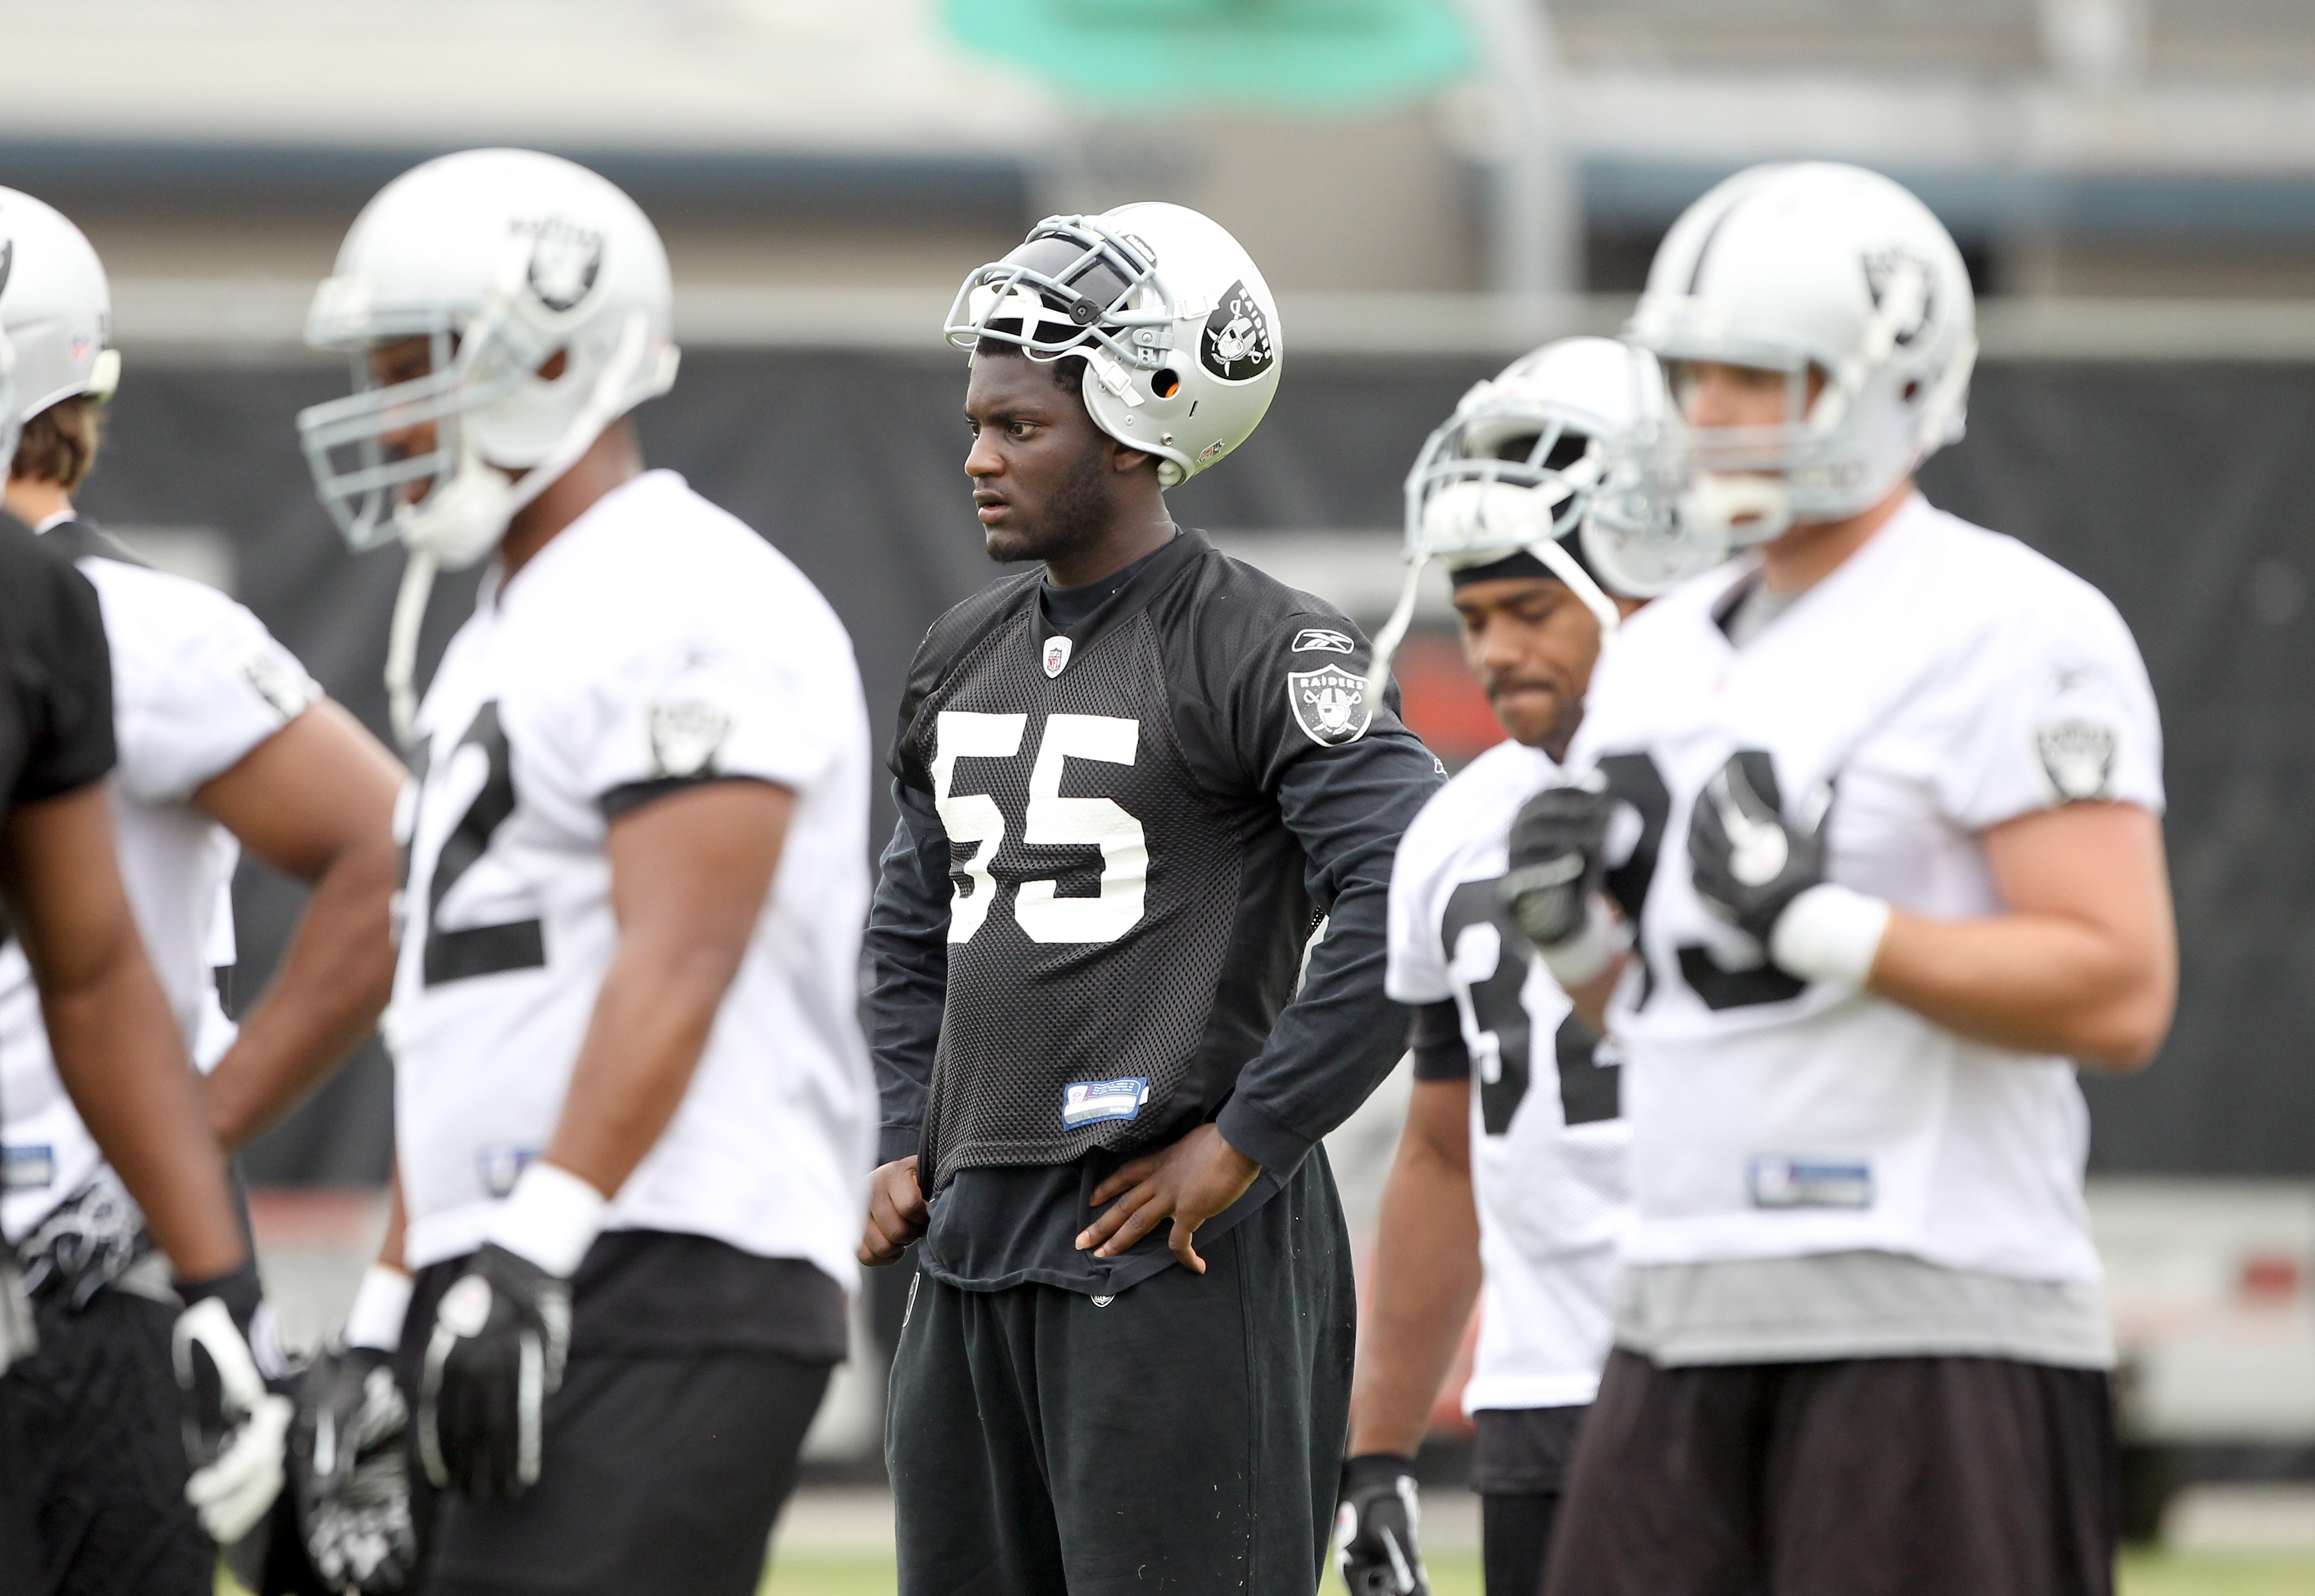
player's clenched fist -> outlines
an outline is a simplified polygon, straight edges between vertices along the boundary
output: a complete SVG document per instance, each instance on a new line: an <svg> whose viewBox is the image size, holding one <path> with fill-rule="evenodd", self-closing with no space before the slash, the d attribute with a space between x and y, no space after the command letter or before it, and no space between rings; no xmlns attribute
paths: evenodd
<svg viewBox="0 0 2315 1596"><path fill-rule="evenodd" d="M913 1155L881 1166L872 1175L867 1220L856 1257L864 1265L881 1266L899 1261L908 1246L924 1235L928 1222L928 1208L917 1178L918 1157Z"/></svg>

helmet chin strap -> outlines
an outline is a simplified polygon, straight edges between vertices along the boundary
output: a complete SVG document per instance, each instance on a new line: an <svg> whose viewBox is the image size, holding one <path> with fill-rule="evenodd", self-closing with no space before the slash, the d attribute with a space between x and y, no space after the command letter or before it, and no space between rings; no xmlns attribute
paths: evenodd
<svg viewBox="0 0 2315 1596"><path fill-rule="evenodd" d="M1744 546L1773 539L1794 523L1787 486L1782 477L1729 474L1699 474L1679 496L1681 521L1719 539L1727 546Z"/></svg>
<svg viewBox="0 0 2315 1596"><path fill-rule="evenodd" d="M497 524L485 548L496 546L512 519L569 470L623 412L626 386L642 365L649 341L649 317L639 309L629 315L616 347L579 413L548 455L518 479L476 457L461 467L491 474L507 484L503 492L474 494L473 499L498 501L486 508L474 504L473 513L491 515ZM404 532L410 551L389 628L388 652L384 672L392 731L405 751L416 738L415 662L420 629L434 579L443 562L439 545L450 540L439 535L412 537Z"/></svg>
<svg viewBox="0 0 2315 1596"><path fill-rule="evenodd" d="M1597 619L1603 640L1618 632L1622 616L1614 601L1574 557L1556 539L1540 539L1524 546L1567 587Z"/></svg>

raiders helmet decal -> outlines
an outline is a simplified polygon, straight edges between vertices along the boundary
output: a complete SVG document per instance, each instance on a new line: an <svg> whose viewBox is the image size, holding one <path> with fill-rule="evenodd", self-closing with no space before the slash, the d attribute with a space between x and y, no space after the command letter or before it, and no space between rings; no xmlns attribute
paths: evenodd
<svg viewBox="0 0 2315 1596"><path fill-rule="evenodd" d="M1227 381L1249 381L1267 370L1276 358L1266 315L1242 279L1233 282L1207 320L1200 342L1200 360L1210 372Z"/></svg>
<svg viewBox="0 0 2315 1596"><path fill-rule="evenodd" d="M1901 270L1917 274L1922 293L1917 316L1908 324L1896 330L1894 341L1899 348L1910 348L1935 321L1938 307L1934 286L1937 278L1929 264L1902 247L1894 247L1865 255L1862 263L1868 292L1876 311Z"/></svg>
<svg viewBox="0 0 2315 1596"><path fill-rule="evenodd" d="M603 235L557 218L548 218L536 226L533 250L528 270L528 284L540 302L556 313L567 313L582 302L592 290L600 274L604 247Z"/></svg>

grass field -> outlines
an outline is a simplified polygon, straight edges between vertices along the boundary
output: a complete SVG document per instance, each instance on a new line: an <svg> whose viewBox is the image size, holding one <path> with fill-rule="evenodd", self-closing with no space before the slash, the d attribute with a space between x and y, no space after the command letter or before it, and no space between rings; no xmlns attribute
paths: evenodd
<svg viewBox="0 0 2315 1596"><path fill-rule="evenodd" d="M2268 1556L2206 1554L2193 1556L2137 1553L2124 1559L2120 1596L2307 1596L2315 1592L2315 1556ZM880 1559L796 1557L785 1560L768 1574L763 1591L783 1596L887 1596L894 1589L891 1565ZM1481 1582L1476 1556L1441 1556L1429 1561L1434 1596L1479 1596ZM1322 1596L1343 1596L1342 1587L1330 1578Z"/></svg>

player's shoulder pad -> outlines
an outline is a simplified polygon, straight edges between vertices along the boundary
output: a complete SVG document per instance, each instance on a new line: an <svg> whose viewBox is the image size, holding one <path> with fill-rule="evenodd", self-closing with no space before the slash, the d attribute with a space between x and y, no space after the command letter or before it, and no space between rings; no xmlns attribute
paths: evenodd
<svg viewBox="0 0 2315 1596"><path fill-rule="evenodd" d="M1041 569L1033 568L999 578L945 611L930 625L918 646L911 678L928 672L936 677L999 621L1016 612L1024 603L1033 602L1043 575Z"/></svg>
<svg viewBox="0 0 2315 1596"><path fill-rule="evenodd" d="M1558 768L1545 754L1508 739L1481 752L1431 795L1408 829L1408 838L1456 845L1477 832L1491 829L1503 834L1521 802L1551 781Z"/></svg>

